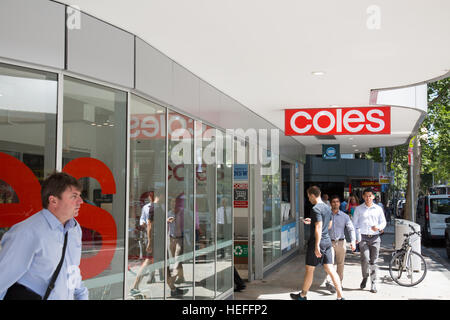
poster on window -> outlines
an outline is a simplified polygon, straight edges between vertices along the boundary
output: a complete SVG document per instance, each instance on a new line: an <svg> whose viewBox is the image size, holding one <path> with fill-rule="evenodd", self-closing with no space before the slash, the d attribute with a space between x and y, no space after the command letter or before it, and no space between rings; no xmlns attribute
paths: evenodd
<svg viewBox="0 0 450 320"><path fill-rule="evenodd" d="M248 208L248 183L237 183L235 184L234 185L234 208Z"/></svg>

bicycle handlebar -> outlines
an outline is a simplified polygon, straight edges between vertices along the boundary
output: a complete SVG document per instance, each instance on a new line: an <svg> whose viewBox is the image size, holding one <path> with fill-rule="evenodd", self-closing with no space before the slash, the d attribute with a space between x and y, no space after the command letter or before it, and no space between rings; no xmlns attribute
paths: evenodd
<svg viewBox="0 0 450 320"><path fill-rule="evenodd" d="M421 236L421 232L419 231L417 231L413 230L415 231L407 234L403 234L404 236L409 237L415 234L419 235L420 236Z"/></svg>

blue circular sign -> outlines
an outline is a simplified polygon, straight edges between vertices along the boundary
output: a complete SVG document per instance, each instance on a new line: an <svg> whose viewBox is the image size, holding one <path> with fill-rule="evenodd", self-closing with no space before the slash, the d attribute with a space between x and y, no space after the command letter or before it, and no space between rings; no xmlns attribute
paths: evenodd
<svg viewBox="0 0 450 320"><path fill-rule="evenodd" d="M326 154L328 157L332 157L336 156L336 149L334 147L330 147L326 149Z"/></svg>

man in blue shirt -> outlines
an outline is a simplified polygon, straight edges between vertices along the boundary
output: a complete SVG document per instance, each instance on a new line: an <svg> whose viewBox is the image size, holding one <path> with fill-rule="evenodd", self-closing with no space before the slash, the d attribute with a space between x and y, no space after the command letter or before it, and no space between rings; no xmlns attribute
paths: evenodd
<svg viewBox="0 0 450 320"><path fill-rule="evenodd" d="M344 275L344 268L346 252L346 240L345 231L347 231L350 237L350 246L353 252L356 248L356 237L353 224L349 216L339 209L340 207L340 199L338 195L333 195L330 199L331 203L332 219L332 227L329 231L333 249L334 262L337 266L337 272L340 278L342 287ZM335 289L331 284L331 280L329 276L327 276L326 285L327 289L334 293Z"/></svg>
<svg viewBox="0 0 450 320"><path fill-rule="evenodd" d="M0 299L4 298L10 287L19 288L24 294L20 296L14 296L14 299L29 299L30 295L44 297L51 279L62 257L64 240L67 233L67 245L61 268L53 288L48 297L49 300L88 300L88 289L82 284L79 266L81 257L81 240L82 232L79 223L74 219L78 214L81 205L83 201L80 195L82 188L78 181L73 177L65 173L54 173L43 182L41 194L43 209L25 220L13 226L3 237L1 241L0 260L1 275L0 280Z"/></svg>

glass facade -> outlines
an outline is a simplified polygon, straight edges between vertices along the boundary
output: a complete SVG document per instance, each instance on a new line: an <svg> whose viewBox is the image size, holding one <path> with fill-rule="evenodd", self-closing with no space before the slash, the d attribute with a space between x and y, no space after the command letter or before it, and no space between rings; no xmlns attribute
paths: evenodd
<svg viewBox="0 0 450 320"><path fill-rule="evenodd" d="M128 250L127 281L126 292L135 295L140 293L149 299L164 299L165 259L165 225L166 217L165 208L167 204L165 200L166 184L166 135L164 130L166 122L166 110L167 109L131 94L130 105L130 123L129 192ZM170 206L168 210L174 210Z"/></svg>
<svg viewBox="0 0 450 320"><path fill-rule="evenodd" d="M82 181L84 203L77 218L82 228L82 259L80 267L84 283L89 290L89 299L215 299L233 291L233 241L236 228L233 224L234 217L232 135L125 90L118 89L59 73L46 72L22 67L0 64L0 238L13 225L25 219L41 209L40 182L58 167ZM274 175L259 176L253 173L262 185L264 204L263 221L264 267L281 258L281 170ZM251 213L253 196L248 196L248 205L250 229L249 246L255 247L255 220L262 218ZM248 142L244 142L244 163L248 163ZM280 161L279 155L267 153L275 161ZM248 193L253 192L248 179ZM58 101L58 88L63 90Z"/></svg>
<svg viewBox="0 0 450 320"><path fill-rule="evenodd" d="M196 120L195 125L195 195L196 220L195 259L196 266L195 271L195 293L196 299L213 299L215 296L215 258L216 236L216 158L216 130Z"/></svg>
<svg viewBox="0 0 450 320"><path fill-rule="evenodd" d="M269 265L281 257L281 177L280 166L278 166L279 169L272 175L262 175L263 205L263 263L264 267ZM280 162L279 155L266 150L267 160L275 162ZM269 164L263 167L270 167L270 161Z"/></svg>
<svg viewBox="0 0 450 320"><path fill-rule="evenodd" d="M232 207L233 203L232 194L232 165L231 160L227 155L227 151L232 152L225 147L232 141L232 137L221 131L217 130L216 144L217 148L216 157L217 161L216 186L216 203L217 213L216 217L217 227L217 250L216 264L217 286L217 294L221 294L233 288L233 283L232 279L233 273L232 263L233 253L233 222Z"/></svg>
<svg viewBox="0 0 450 320"><path fill-rule="evenodd" d="M126 163L126 151L127 93L117 90L69 77L64 77L63 142L63 170L82 180L83 188L82 196L85 203L82 207L77 220L82 227L83 233L82 261L80 268L91 299L114 299L123 298L125 225Z"/></svg>
<svg viewBox="0 0 450 320"><path fill-rule="evenodd" d="M193 299L194 295L193 291L194 281L194 245L198 232L198 220L194 221L194 167L193 163L194 153L194 120L178 113L170 111L168 117L168 190L168 197L175 219L175 237L170 238L169 243L174 249L169 251L168 268L170 272L168 276L169 285L167 291L170 299ZM175 283L180 287L177 294Z"/></svg>
<svg viewBox="0 0 450 320"><path fill-rule="evenodd" d="M27 218L42 207L40 199L40 184L46 175L54 170L56 158L56 142L57 89L58 83L56 74L2 64L0 64L0 239L11 226ZM27 181L26 185L22 181Z"/></svg>

